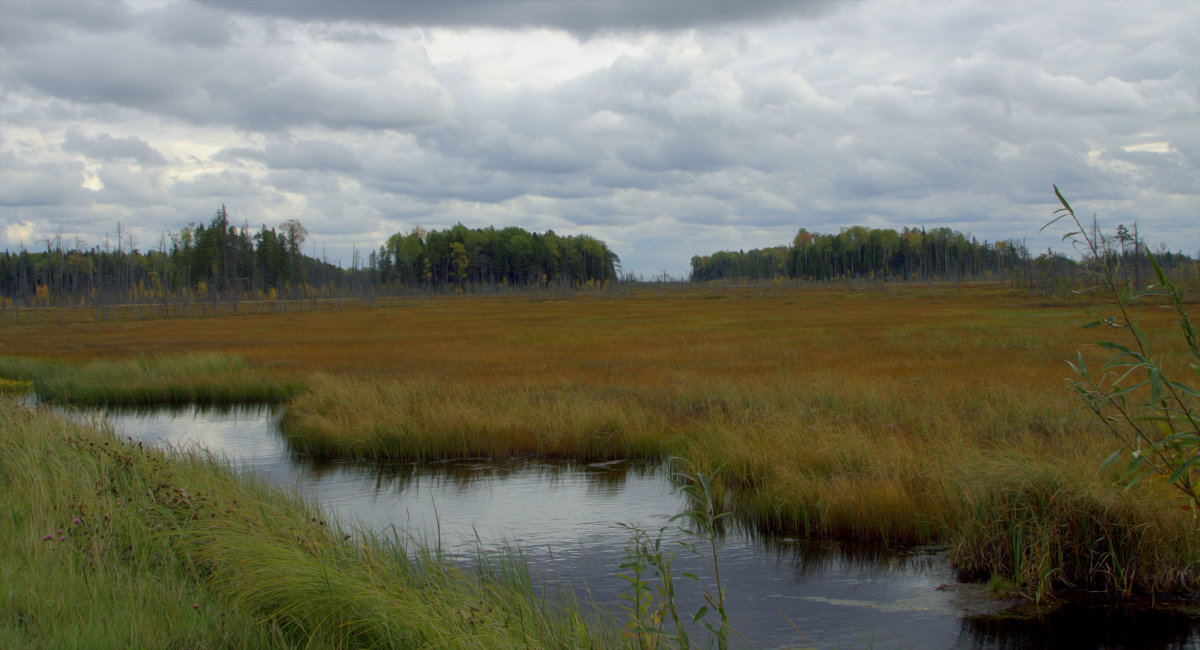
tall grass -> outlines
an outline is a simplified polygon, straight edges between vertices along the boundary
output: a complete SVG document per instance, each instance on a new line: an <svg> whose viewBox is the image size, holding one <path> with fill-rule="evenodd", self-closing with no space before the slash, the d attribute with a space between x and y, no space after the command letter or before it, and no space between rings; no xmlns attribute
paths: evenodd
<svg viewBox="0 0 1200 650"><path fill-rule="evenodd" d="M1136 490L1113 490L1111 478L1072 475L1063 467L1027 459L997 459L995 465L975 482L965 485L961 493L963 516L956 529L951 552L952 561L967 574L982 578L1000 574L1019 586L1025 595L1040 601L1063 591L1099 591L1122 596L1152 593L1192 592L1200 587L1200 537L1178 509L1161 507L1168 491L1162 485Z"/></svg>
<svg viewBox="0 0 1200 650"><path fill-rule="evenodd" d="M41 399L84 404L150 404L270 402L283 400L299 390L298 382L281 380L265 372L250 368L243 358L217 353L140 356L119 360L97 359L78 364L21 357L0 357L0 377L31 382L34 391Z"/></svg>
<svg viewBox="0 0 1200 650"><path fill-rule="evenodd" d="M308 390L290 402L281 426L294 449L319 456L403 459L515 455L558 456L592 460L683 454L706 472L725 464L714 487L742 519L766 530L848 539L906 543L936 541L957 511L956 487L963 463L977 463L984 449L1028 446L1045 451L1080 445L1088 430L1061 422L1056 403L1031 404L1022 392L996 391L975 397L939 386L909 387L892 383L852 391L825 376L774 381L748 380L635 390L611 388L485 386L472 384L355 380L324 375L309 381Z"/></svg>
<svg viewBox="0 0 1200 650"><path fill-rule="evenodd" d="M1122 594L1193 586L1200 569L1175 547L1195 548L1195 530L1179 543L1157 536L1123 537L1124 522L1172 529L1189 514L1143 495L1155 485L1136 485L1128 494L1093 477L1111 448L1098 423L1080 414L1063 381L1071 371L1062 360L1102 334L1076 326L1083 302L1030 303L1027 296L982 286L958 290L901 288L870 294L800 288L774 289L765 296L729 288L658 296L643 292L618 300L588 297L538 303L500 298L440 298L372 310L93 325L84 330L68 324L53 341L34 329L6 328L0 342L19 340L27 354L79 356L130 354L129 337L150 353L176 353L189 348L237 354L278 378L303 380L307 389L290 400L282 424L294 448L325 457L420 459L471 456L563 456L584 459L683 456L704 474L725 466L711 485L717 499L744 522L766 531L885 544L939 543L962 549L963 566L1014 576L1026 593L1088 584ZM996 471L1001 466L1037 468L1037 476L1058 476L1065 493L1125 505L1108 538L1139 545L1130 562L1172 562L1178 579L1161 581L1155 564L1127 565L1119 553L1093 571L1045 581L1024 570L1030 562L1007 560L1051 552L1029 535L991 535L979 522L1012 522L1013 501L998 499L1023 475ZM1037 509L1047 530L1074 527L1070 508ZM1172 315L1146 311L1141 322L1149 333L1173 327ZM1168 361L1190 353L1180 342L1166 341L1161 352Z"/></svg>
<svg viewBox="0 0 1200 650"><path fill-rule="evenodd" d="M485 386L432 382L403 382L336 378L328 375L316 375L308 380L308 389L290 402L280 425L293 449L316 456L367 459L429 459L482 456L499 457L519 456L566 457L583 460L658 457L669 447L670 437L662 417L624 399L618 392L604 391L597 393L539 387L491 389Z"/></svg>
<svg viewBox="0 0 1200 650"><path fill-rule="evenodd" d="M243 648L338 647L554 648L607 647L620 642L595 631L578 609L559 611L536 603L525 590L473 576L420 550L375 539L350 541L316 509L254 479L239 478L213 460L196 453L166 453L119 440L108 433L16 407L9 399L0 404L0 553L0 647L236 647Z"/></svg>

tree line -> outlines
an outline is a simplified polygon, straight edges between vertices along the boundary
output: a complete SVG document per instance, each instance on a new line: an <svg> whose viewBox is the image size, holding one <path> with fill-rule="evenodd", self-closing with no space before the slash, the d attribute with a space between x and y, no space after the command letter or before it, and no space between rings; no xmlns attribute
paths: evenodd
<svg viewBox="0 0 1200 650"><path fill-rule="evenodd" d="M223 205L208 222L192 223L175 233L164 233L156 247L140 251L132 234L118 223L116 237L89 248L76 241L74 247L59 237L46 241L44 251L0 252L0 308L18 310L22 307L60 305L189 304L203 300L236 302L249 299L297 299L378 295L411 291L471 290L483 287L576 286L616 281L620 259L601 241L585 235L560 236L551 231L541 234L514 228L469 229L460 224L443 231L416 228L406 234L397 232L364 260L356 248L350 269L302 253L309 233L300 222L292 218L275 227L234 226Z"/></svg>
<svg viewBox="0 0 1200 650"><path fill-rule="evenodd" d="M1064 294L1077 285L1083 273L1078 262L1052 249L1033 257L1023 241L1014 239L984 243L949 228L904 228L900 231L853 226L832 235L800 229L790 245L744 251L722 251L690 259L692 281L729 280L749 281L786 278L819 282L842 279L869 279L899 281L951 281L1004 280L1047 294ZM1103 237L1105 255L1117 256L1134 286L1149 280L1149 265L1144 261L1146 244L1138 235L1136 225L1131 229L1121 225L1112 237ZM1196 278L1197 261L1181 253L1171 253L1163 243L1155 255L1164 268L1181 277Z"/></svg>
<svg viewBox="0 0 1200 650"><path fill-rule="evenodd" d="M604 242L589 236L529 232L519 228L468 228L460 223L446 230L397 232L364 258L356 248L349 269L302 253L309 233L297 219L252 230L247 223L235 226L223 205L208 222L192 223L175 233L163 233L156 247L140 251L132 234L118 223L116 237L89 248L77 240L72 247L60 237L45 241L45 251L0 252L0 313L32 306L68 305L87 306L158 304L187 314L195 301L228 302L234 310L242 300L289 300L393 295L409 292L472 291L597 286L617 281L621 262ZM831 235L800 229L789 245L745 251L723 251L691 258L691 281L755 281L781 279L821 282L848 278L893 281L949 281L1004 280L1046 295L1065 295L1081 284L1082 265L1055 250L1032 256L1023 241L981 242L948 228L892 230L853 226ZM1114 256L1128 283L1138 287L1152 280L1145 258L1146 245L1136 227L1120 226L1110 237L1101 237L1103 255ZM1200 263L1161 244L1155 254L1160 264L1185 287L1200 275Z"/></svg>
<svg viewBox="0 0 1200 650"><path fill-rule="evenodd" d="M618 279L620 260L603 242L587 235L559 236L551 230L541 234L515 227L470 229L460 223L445 231L414 229L407 234L395 233L377 250L370 254L367 266L374 282L381 285L426 286L464 288L470 286L525 286L601 284Z"/></svg>

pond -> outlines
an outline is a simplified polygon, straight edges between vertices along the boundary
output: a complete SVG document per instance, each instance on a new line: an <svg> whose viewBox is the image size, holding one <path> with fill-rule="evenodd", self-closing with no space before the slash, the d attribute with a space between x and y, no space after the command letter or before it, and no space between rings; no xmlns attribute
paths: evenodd
<svg viewBox="0 0 1200 650"><path fill-rule="evenodd" d="M431 463L316 463L289 452L269 407L215 410L192 408L143 412L112 410L103 413L120 436L179 447L198 446L229 460L237 471L258 473L315 501L346 528L418 540L453 557L470 558L477 549L517 548L526 559L536 588L549 592L566 588L605 607L619 608L628 583L618 576L630 535L623 522L656 533L665 526L664 548L676 549L675 573L694 572L700 583L679 579L681 613L694 613L703 603L703 590L713 591L710 563L678 546L689 539L670 520L686 506L659 466L632 462L575 464L469 459ZM810 545L785 537L761 537L731 526L720 541L719 562L737 647L888 648L1017 648L1040 647L1134 648L1200 648L1200 604L1184 603L1154 607L1075 602L1038 612L1017 601L990 599L982 585L959 584L940 549L920 548L897 553Z"/></svg>

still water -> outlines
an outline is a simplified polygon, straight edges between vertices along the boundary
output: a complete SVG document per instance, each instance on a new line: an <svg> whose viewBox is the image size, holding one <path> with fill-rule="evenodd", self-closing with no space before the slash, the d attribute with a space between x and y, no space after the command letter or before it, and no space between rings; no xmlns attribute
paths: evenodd
<svg viewBox="0 0 1200 650"><path fill-rule="evenodd" d="M450 462L367 465L356 463L315 463L290 452L276 427L277 419L268 407L215 410L191 408L145 412L107 411L103 414L120 436L182 448L197 446L228 460L237 471L258 473L313 500L346 529L416 539L453 556L469 557L481 542L485 549L518 548L528 561L535 585L544 590L569 589L606 607L617 608L628 583L617 576L630 535L622 522L656 533L665 526L664 548L678 549L674 573L693 572L701 583L677 580L681 613L697 611L713 585L710 564L677 544L688 539L670 520L685 506L659 467L631 462L569 464L463 459ZM763 538L733 529L724 534L719 550L721 576L727 592L735 645L742 647L891 648L1200 648L1200 607L1194 603L1155 608L1106 605L1066 605L1030 616L1018 602L987 599L981 586L960 584L938 549L915 549L899 554L809 546L789 538Z"/></svg>

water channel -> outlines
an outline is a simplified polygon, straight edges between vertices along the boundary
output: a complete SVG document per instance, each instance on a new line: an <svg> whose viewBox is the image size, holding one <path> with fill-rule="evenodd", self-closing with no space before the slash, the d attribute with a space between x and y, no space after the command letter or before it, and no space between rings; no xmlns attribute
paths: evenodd
<svg viewBox="0 0 1200 650"><path fill-rule="evenodd" d="M142 412L115 410L102 413L120 436L178 447L198 446L228 460L237 471L257 473L316 501L346 528L417 539L457 556L469 557L482 541L484 548L519 547L540 590L567 588L603 606L617 608L628 583L617 576L630 535L621 522L656 532L666 525L665 548L679 548L674 540L687 539L669 520L685 506L659 467L631 462L568 464L470 459L449 462L387 464L315 463L289 452L268 407L218 410L191 408ZM1185 603L1157 607L1105 604L1067 604L1030 616L1027 604L987 598L984 586L957 583L954 572L938 549L911 549L898 554L810 546L788 538L764 538L733 529L721 540L720 563L737 647L890 648L1200 648L1200 605ZM701 584L679 579L681 612L695 612L701 605L703 588L712 589L711 570L705 560L680 549L674 572L690 571L701 577Z"/></svg>

